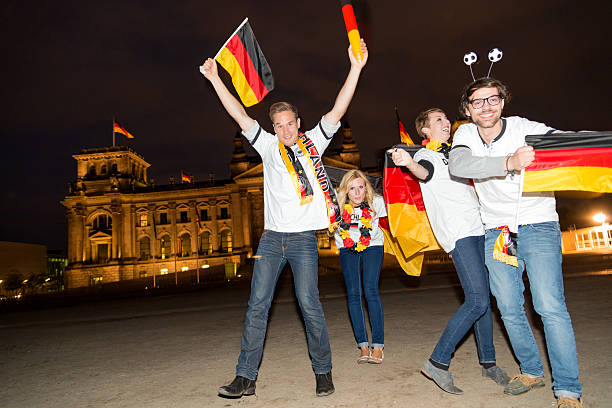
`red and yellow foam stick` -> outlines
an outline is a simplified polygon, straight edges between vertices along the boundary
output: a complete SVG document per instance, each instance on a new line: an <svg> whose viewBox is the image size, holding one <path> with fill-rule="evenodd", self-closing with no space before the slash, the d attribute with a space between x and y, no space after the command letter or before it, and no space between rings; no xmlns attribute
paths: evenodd
<svg viewBox="0 0 612 408"><path fill-rule="evenodd" d="M361 38L357 26L353 8L350 0L340 0L342 12L348 36L352 49L354 55L360 62L363 58L360 46L360 40Z"/></svg>

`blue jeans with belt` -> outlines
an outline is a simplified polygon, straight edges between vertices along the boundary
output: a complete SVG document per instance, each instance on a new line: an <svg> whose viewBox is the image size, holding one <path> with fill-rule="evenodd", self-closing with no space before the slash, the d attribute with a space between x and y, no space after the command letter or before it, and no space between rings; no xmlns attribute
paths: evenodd
<svg viewBox="0 0 612 408"><path fill-rule="evenodd" d="M457 345L473 326L477 345L477 350L480 363L495 363L496 359L493 341L493 329L490 302L489 279L484 257L484 235L467 237L457 240L455 247L450 253L465 296L465 301L451 318L446 327L431 356L432 360L445 365L450 365L451 357Z"/></svg>
<svg viewBox="0 0 612 408"><path fill-rule="evenodd" d="M382 245L367 247L363 252L353 252L344 248L340 249L340 259L348 296L348 307L355 337L358 347L369 345L362 305L361 268L363 264L363 291L368 307L370 325L372 329L372 347L384 348L384 323L383 310L378 288L379 278L384 254Z"/></svg>
<svg viewBox="0 0 612 408"><path fill-rule="evenodd" d="M332 371L331 352L325 318L318 291L318 253L317 242L314 231L287 233L264 230L259 243L251 284L251 291L241 343L241 351L236 368L236 376L241 376L252 380L256 380L262 356L269 311L273 298L278 278L285 264L289 262L292 269L295 291L305 324L309 352L315 374L324 374Z"/></svg>
<svg viewBox="0 0 612 408"><path fill-rule="evenodd" d="M565 395L580 398L583 389L578 379L579 372L573 326L565 302L562 269L561 234L558 222L544 222L519 226L517 244L519 266L515 267L493 259L493 252L495 241L499 235L501 229L490 229L486 231L486 262L490 272L491 290L496 300L515 355L519 362L522 373L537 377L544 376L544 368L537 345L524 309L524 294L523 271L527 271L534 308L542 319L550 364L552 368L553 388L556 396Z"/></svg>

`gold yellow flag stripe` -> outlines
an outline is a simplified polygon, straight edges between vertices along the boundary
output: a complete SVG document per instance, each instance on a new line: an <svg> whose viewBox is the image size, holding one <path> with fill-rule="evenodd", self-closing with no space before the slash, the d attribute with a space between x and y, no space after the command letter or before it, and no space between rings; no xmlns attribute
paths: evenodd
<svg viewBox="0 0 612 408"><path fill-rule="evenodd" d="M588 191L606 193L612 192L612 168L606 167L560 167L552 169L535 171L526 171L525 176L523 190L525 192L548 191Z"/></svg>
<svg viewBox="0 0 612 408"><path fill-rule="evenodd" d="M232 79L232 82L242 102L247 107L251 106L259 102L240 67L240 65L232 53L225 47L216 58L219 63L230 75Z"/></svg>

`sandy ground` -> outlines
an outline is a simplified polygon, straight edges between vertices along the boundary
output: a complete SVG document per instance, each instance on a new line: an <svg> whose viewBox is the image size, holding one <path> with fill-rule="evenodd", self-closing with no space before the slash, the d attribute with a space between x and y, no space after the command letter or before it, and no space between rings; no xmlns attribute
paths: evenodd
<svg viewBox="0 0 612 408"><path fill-rule="evenodd" d="M546 386L521 396L504 396L501 386L481 377L473 335L469 334L455 354L451 367L457 385L466 392L461 396L444 393L418 371L430 354L447 321L460 304L460 292L452 273L437 273L410 280L395 271L383 270L381 291L385 314L385 359L382 365L356 365L358 355L348 317L345 293L341 277L332 274L321 278L320 287L333 353L333 374L336 392L328 397L316 397L314 377L308 356L304 329L293 295L289 272L281 280L270 318L264 355L258 378L256 395L233 400L217 397L217 388L233 379L248 296L248 287L218 288L174 295L98 302L65 308L6 313L0 317L0 407L47 407L51 408L92 407L399 407L554 407L550 373L547 365ZM612 339L612 275L576 272L566 271L566 297L575 328L586 407L612 407ZM498 318L494 330L498 364L514 376L518 370ZM534 318L535 336L543 352L543 330Z"/></svg>

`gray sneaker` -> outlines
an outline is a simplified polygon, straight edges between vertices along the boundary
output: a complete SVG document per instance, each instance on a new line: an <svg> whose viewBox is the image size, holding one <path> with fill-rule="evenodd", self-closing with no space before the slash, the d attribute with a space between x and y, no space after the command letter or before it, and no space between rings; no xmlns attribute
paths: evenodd
<svg viewBox="0 0 612 408"><path fill-rule="evenodd" d="M497 366L494 366L487 369L482 368L482 376L491 379L499 385L504 386L508 385L510 378L504 370Z"/></svg>
<svg viewBox="0 0 612 408"><path fill-rule="evenodd" d="M424 364L420 372L427 377L432 380L443 390L449 393L454 394L463 394L462 390L454 386L452 376L449 371L440 369L435 367L428 359Z"/></svg>

